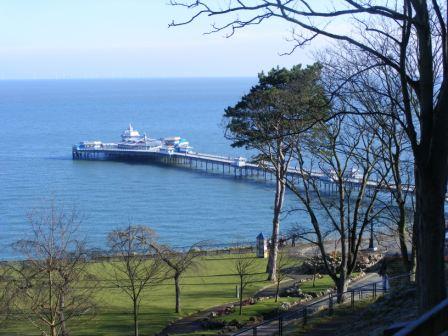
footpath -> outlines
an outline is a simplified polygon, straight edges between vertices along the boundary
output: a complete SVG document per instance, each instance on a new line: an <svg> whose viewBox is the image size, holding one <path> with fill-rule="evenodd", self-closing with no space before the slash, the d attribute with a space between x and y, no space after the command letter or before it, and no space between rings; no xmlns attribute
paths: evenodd
<svg viewBox="0 0 448 336"><path fill-rule="evenodd" d="M381 280L381 277L376 273L367 273L364 277L356 281L353 281L348 288L348 290L359 287L364 286L366 290L373 288L367 285L370 283L373 283ZM279 328L278 321L274 319L274 321L260 325L257 329L257 335L260 336L277 335ZM305 303L296 305L287 311L287 314L293 314L302 310L303 307L321 301L323 297L318 297ZM329 306L327 302L320 302L320 303L313 305L313 309L318 311L320 309L325 309ZM238 335L243 336L253 336L253 330L251 329L243 331L248 328L243 328L241 333ZM289 325L293 325L295 321L294 319L287 320L283 321L283 325L285 329ZM239 333L237 332L231 334Z"/></svg>
<svg viewBox="0 0 448 336"><path fill-rule="evenodd" d="M198 333L201 331L205 331L203 325L203 320L209 317L212 312L222 310L231 305L238 305L238 302L232 302L221 305L212 307L198 313L185 317L173 322L156 335L163 336L179 334ZM376 273L369 273L362 278L352 282L349 288L359 287L369 283L378 281L382 278ZM260 297L275 296L275 284L259 290L253 297ZM309 275L295 275L293 278L281 283L281 288L286 288L296 281L305 278L309 278ZM321 300L323 298L319 297L302 304L297 305L288 310L291 311L300 310L304 305L308 305L314 302ZM270 325L266 325L263 335L269 334Z"/></svg>

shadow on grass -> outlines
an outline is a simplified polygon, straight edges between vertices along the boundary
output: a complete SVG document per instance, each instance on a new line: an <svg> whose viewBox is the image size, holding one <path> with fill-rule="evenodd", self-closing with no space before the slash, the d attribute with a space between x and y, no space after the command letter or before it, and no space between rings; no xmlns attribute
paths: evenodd
<svg viewBox="0 0 448 336"><path fill-rule="evenodd" d="M97 316L94 320L79 322L69 326L73 336L83 335L96 336L119 336L133 335L133 314L128 312L101 312L101 315ZM179 317L174 311L174 309L158 309L151 312L139 313L139 329L141 335L152 335L160 331L171 321Z"/></svg>

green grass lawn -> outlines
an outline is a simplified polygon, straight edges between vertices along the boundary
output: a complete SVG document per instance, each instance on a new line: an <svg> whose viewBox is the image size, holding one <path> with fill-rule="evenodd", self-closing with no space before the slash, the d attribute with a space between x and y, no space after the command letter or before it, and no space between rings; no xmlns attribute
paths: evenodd
<svg viewBox="0 0 448 336"><path fill-rule="evenodd" d="M187 273L182 279L182 313L177 315L174 311L175 298L173 281L169 280L161 284L149 288L144 291L140 312L140 329L141 335L152 335L163 329L169 322L214 306L238 301L235 295L235 287L238 282L238 278L235 274L234 265L237 256L224 254L219 256L198 258L198 266ZM110 282L112 273L110 263L93 263L89 266L91 271L98 279L105 280L100 283L94 299L99 307L95 318L78 318L67 323L72 335L106 336L131 335L133 330L132 301ZM269 316L284 302L295 302L297 298L282 298L276 303L273 298L243 307L243 316L238 316L238 308L234 313L218 318L228 321L235 319L243 323L248 321L252 316ZM0 328L0 335L21 335L40 336L41 332L27 320L15 318L6 325ZM264 287L272 284L266 280L265 268L267 259L256 259L250 284L245 291L245 297L252 296L255 292ZM333 281L327 276L321 279L317 279L313 288L311 280L300 285L304 293L319 292L333 286ZM217 331L210 331L211 335Z"/></svg>
<svg viewBox="0 0 448 336"><path fill-rule="evenodd" d="M235 286L238 282L238 278L234 274L234 255L222 255L221 256L205 257L199 259L199 266L195 269L190 271L182 280L182 314L178 315L174 311L174 286L172 281L167 281L162 284L144 290L140 313L140 327L141 335L151 335L163 329L169 322L186 315L217 305L235 301ZM96 316L92 319L77 319L68 324L72 335L87 335L91 336L102 335L106 336L130 335L132 331L132 301L123 293L109 282L105 281L100 284L102 288L97 291L95 298L99 308ZM0 329L0 335L31 335L42 335L29 321L16 318ZM254 294L257 290L270 284L266 279L265 270L267 259L256 259L252 281L246 291L247 296ZM109 266L98 263L92 263L89 270L101 280L110 280Z"/></svg>
<svg viewBox="0 0 448 336"><path fill-rule="evenodd" d="M332 279L327 275L324 275L323 278L315 280L314 288L313 286L313 281L308 281L301 284L300 287L304 293L319 292L321 292L333 287L334 287L334 283Z"/></svg>
<svg viewBox="0 0 448 336"><path fill-rule="evenodd" d="M225 316L218 318L221 320L229 322L229 321L236 320L242 323L249 321L251 317L263 316L270 315L272 312L277 311L278 307L284 302L293 302L299 299L290 297L288 298L279 298L277 303L273 298L266 300L258 302L252 305L243 306L242 315L239 315L239 307L235 305L235 312Z"/></svg>

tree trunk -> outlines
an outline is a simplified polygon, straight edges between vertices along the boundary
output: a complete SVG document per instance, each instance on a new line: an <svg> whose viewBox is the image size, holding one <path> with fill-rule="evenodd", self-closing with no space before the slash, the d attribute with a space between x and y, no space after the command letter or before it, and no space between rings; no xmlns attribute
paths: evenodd
<svg viewBox="0 0 448 336"><path fill-rule="evenodd" d="M416 206L418 232L417 243L417 279L419 306L420 313L425 312L446 298L444 259L444 247L445 233L444 212L446 192L448 161L448 76L444 68L443 79L437 99L434 99L435 84L434 55L432 41L431 20L428 8L430 1L412 1L416 22L415 26L418 43L418 64L420 76L417 94L419 102L419 120L420 140L418 144L414 143L413 147L415 164Z"/></svg>
<svg viewBox="0 0 448 336"><path fill-rule="evenodd" d="M244 279L240 278L240 290L239 288L240 293L239 308L239 314L241 317L242 313L243 297L243 280Z"/></svg>
<svg viewBox="0 0 448 336"><path fill-rule="evenodd" d="M176 313L180 313L181 309L180 297L181 293L180 284L180 277L179 275L175 275L174 279L175 283L175 311Z"/></svg>
<svg viewBox="0 0 448 336"><path fill-rule="evenodd" d="M280 281L277 280L276 292L275 297L275 302L278 302L279 292L280 285Z"/></svg>
<svg viewBox="0 0 448 336"><path fill-rule="evenodd" d="M62 292L60 299L60 312L61 330L61 335L63 336L67 336L69 335L66 328L65 317L64 313L65 307L65 298L63 293Z"/></svg>
<svg viewBox="0 0 448 336"><path fill-rule="evenodd" d="M444 259L445 226L444 215L444 209L446 189L446 177L443 184L440 178L447 173L441 171L434 173L436 163L425 171L421 169L416 172L416 211L419 215L417 219L418 232L417 239L417 280L420 312L423 313L437 304L441 301L446 298Z"/></svg>
<svg viewBox="0 0 448 336"><path fill-rule="evenodd" d="M285 189L285 185L283 177L282 177L277 174L276 188L274 206L273 227L272 229L271 242L269 250L269 256L267 268L268 280L272 281L276 281L276 275L278 248L278 241L280 222L280 215L282 208L284 199Z"/></svg>
<svg viewBox="0 0 448 336"><path fill-rule="evenodd" d="M135 298L133 304L133 308L134 326L134 336L138 336L139 335L138 318L138 307L137 298Z"/></svg>
<svg viewBox="0 0 448 336"><path fill-rule="evenodd" d="M417 264L417 247L416 249L417 241L417 235L418 237L417 230L418 232L417 226L417 222L415 214L414 215L414 219L412 233L412 240L411 261L411 266L410 279L409 277L410 282L416 282Z"/></svg>
<svg viewBox="0 0 448 336"><path fill-rule="evenodd" d="M407 246L406 243L407 243L406 230L405 232L406 227L405 206L404 204L400 204L399 207L400 214L399 217L398 230L399 242L402 260L403 266L406 272L409 273L412 271L412 259L410 259Z"/></svg>
<svg viewBox="0 0 448 336"><path fill-rule="evenodd" d="M53 336L58 336L57 333L57 329L55 325L53 324L51 325L50 326L50 335Z"/></svg>
<svg viewBox="0 0 448 336"><path fill-rule="evenodd" d="M341 274L339 279L338 280L336 285L337 293L337 303L342 303L344 300L344 294L347 290L347 283L346 278L344 274Z"/></svg>

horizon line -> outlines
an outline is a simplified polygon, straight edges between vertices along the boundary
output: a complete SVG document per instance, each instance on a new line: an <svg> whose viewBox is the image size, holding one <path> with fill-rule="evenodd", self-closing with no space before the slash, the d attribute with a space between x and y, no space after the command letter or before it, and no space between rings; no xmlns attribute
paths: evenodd
<svg viewBox="0 0 448 336"><path fill-rule="evenodd" d="M52 77L30 78L0 78L0 81L39 81L62 80L68 80L66 81L75 80L135 80L158 79L256 79L258 76L156 76L134 77L130 76L128 77L123 77Z"/></svg>

